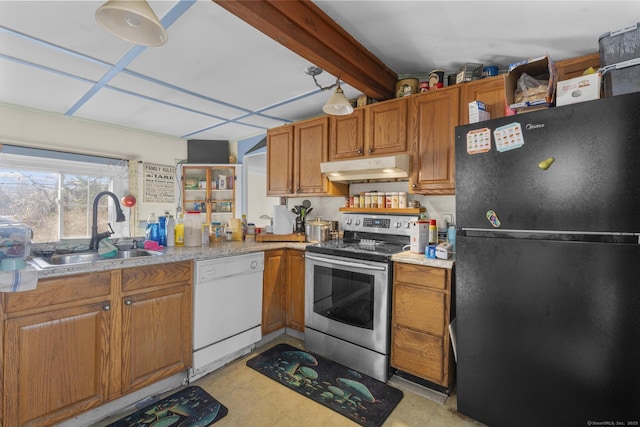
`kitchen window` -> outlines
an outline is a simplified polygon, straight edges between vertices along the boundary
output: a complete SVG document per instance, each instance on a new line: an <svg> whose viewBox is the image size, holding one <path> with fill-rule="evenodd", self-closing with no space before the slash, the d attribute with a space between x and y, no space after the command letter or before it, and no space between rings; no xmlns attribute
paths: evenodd
<svg viewBox="0 0 640 427"><path fill-rule="evenodd" d="M110 190L120 197L127 192L129 175L128 162L124 160L5 145L0 150L0 218L8 218L26 224L33 229L33 243L56 242L67 239L89 238L91 234L93 200L100 191ZM99 200L98 211L98 224L101 232L107 229L107 223L111 223L116 237L128 235L128 222L116 223L112 198L104 197Z"/></svg>

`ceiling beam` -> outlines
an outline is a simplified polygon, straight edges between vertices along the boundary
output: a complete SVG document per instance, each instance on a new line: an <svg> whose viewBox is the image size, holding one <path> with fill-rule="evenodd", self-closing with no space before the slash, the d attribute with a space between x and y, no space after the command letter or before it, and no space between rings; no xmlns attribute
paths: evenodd
<svg viewBox="0 0 640 427"><path fill-rule="evenodd" d="M395 97L395 85L398 75L384 64L313 3L307 0L212 0L220 6L315 65L339 78L369 97L378 100L385 100Z"/></svg>

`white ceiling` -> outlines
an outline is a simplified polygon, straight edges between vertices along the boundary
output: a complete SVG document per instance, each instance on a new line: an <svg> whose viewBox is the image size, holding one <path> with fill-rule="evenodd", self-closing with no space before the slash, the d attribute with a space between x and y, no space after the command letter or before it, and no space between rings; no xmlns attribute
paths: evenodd
<svg viewBox="0 0 640 427"><path fill-rule="evenodd" d="M170 40L162 47L139 47L114 37L95 22L94 12L104 1L0 1L0 103L50 112L188 139L214 139L231 140L263 133L269 128L319 114L330 93L320 91L304 70L310 63L261 33L209 0L150 1L151 6L167 30ZM502 70L510 63L548 53L555 61L597 52L599 35L640 22L640 1L393 1L315 0L319 7L400 76L415 74L424 76L434 68L453 73L465 62L499 65ZM321 85L335 83L335 76L324 73L317 77ZM349 99L361 94L349 85L342 86Z"/></svg>

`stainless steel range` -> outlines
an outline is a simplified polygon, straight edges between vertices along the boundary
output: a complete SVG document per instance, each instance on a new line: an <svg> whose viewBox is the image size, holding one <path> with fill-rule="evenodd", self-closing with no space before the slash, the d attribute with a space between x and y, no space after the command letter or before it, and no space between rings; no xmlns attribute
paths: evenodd
<svg viewBox="0 0 640 427"><path fill-rule="evenodd" d="M345 237L341 240L333 240L307 246L305 280L305 347L309 350L385 382L389 376L390 323L390 311L392 272L391 255L404 251L411 241L409 223L417 220L418 216L344 214L342 222Z"/></svg>

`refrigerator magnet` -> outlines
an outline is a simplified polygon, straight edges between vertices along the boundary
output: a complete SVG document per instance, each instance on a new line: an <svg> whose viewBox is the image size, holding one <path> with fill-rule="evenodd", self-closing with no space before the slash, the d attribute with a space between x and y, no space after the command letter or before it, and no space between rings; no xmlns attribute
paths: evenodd
<svg viewBox="0 0 640 427"><path fill-rule="evenodd" d="M496 149L500 152L502 152L518 148L524 145L524 140L520 123L515 122L510 124L499 127L494 130L494 137L496 145Z"/></svg>
<svg viewBox="0 0 640 427"><path fill-rule="evenodd" d="M555 160L554 157L550 157L546 159L540 162L539 161L538 167L543 170L547 170Z"/></svg>
<svg viewBox="0 0 640 427"><path fill-rule="evenodd" d="M475 154L487 152L491 149L491 133L490 129L486 128L472 130L467 133L467 150L468 154Z"/></svg>
<svg viewBox="0 0 640 427"><path fill-rule="evenodd" d="M494 210L490 210L486 212L486 216L489 221L493 227L500 227L501 223Z"/></svg>

